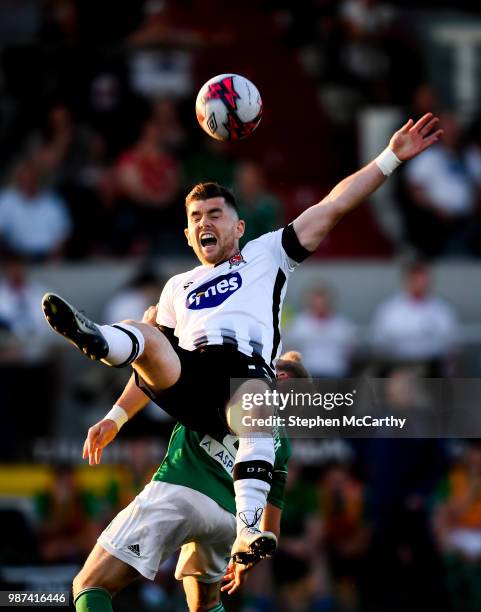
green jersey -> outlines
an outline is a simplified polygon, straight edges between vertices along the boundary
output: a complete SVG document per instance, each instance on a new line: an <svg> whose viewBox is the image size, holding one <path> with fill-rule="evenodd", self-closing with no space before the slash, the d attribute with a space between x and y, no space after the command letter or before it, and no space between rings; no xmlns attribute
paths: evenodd
<svg viewBox="0 0 481 612"><path fill-rule="evenodd" d="M157 471L153 476L153 480L166 482L189 487L206 495L232 514L236 513L235 497L233 482L233 473L235 458L238 446L238 437L233 435L227 435L222 440L218 440L208 435L202 435L178 423L172 433L166 455ZM268 497L268 502L282 509L284 504L284 492L287 475L287 466L291 451L290 445L287 438L281 438L278 431L274 429L275 460L272 485Z"/></svg>

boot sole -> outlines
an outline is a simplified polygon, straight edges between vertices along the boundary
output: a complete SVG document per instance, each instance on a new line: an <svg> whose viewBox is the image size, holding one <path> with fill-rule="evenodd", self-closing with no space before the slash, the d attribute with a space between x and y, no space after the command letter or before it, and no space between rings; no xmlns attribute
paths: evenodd
<svg viewBox="0 0 481 612"><path fill-rule="evenodd" d="M251 563L256 562L262 559L269 558L274 554L277 548L277 543L275 539L267 536L261 536L251 544L249 552L241 552L235 553L232 557L235 563L247 565Z"/></svg>
<svg viewBox="0 0 481 612"><path fill-rule="evenodd" d="M56 294L48 293L42 298L42 305L45 316L50 326L58 333L64 337L87 357L93 360L99 360L105 357L108 352L108 347L106 342L100 332L85 332L80 328L75 314L77 310Z"/></svg>

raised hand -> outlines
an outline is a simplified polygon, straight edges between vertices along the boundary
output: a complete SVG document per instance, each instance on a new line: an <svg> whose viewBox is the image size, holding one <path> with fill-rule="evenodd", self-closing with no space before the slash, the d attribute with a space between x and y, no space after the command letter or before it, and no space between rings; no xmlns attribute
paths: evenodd
<svg viewBox="0 0 481 612"><path fill-rule="evenodd" d="M443 133L443 129L436 129L440 118L434 116L433 113L427 113L416 122L411 119L399 130L392 136L389 145L392 150L401 161L406 161L414 157L436 142Z"/></svg>

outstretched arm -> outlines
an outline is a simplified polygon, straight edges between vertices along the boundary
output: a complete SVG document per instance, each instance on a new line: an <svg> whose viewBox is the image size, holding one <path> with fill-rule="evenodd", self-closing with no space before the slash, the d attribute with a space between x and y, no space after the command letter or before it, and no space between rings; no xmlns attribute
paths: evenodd
<svg viewBox="0 0 481 612"><path fill-rule="evenodd" d="M436 128L439 120L430 113L426 113L415 125L412 118L398 131L390 138L389 147L377 159L371 162L360 170L343 180L320 202L312 206L302 213L293 223L296 234L303 247L310 251L315 251L323 239L344 215L357 206L381 186L394 167L389 158L393 159L395 163L406 161L416 156L437 141L442 134L442 130Z"/></svg>

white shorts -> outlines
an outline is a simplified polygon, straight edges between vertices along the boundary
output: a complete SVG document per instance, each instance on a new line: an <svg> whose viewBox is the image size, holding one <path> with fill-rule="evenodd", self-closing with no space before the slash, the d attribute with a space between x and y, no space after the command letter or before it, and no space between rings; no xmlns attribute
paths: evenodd
<svg viewBox="0 0 481 612"><path fill-rule="evenodd" d="M234 515L224 509L208 496L187 487L152 480L143 490L127 507L118 514L98 538L98 542L107 552L131 566L148 579L154 579L161 564L180 548L181 552L176 567L175 576L179 581L185 576L193 576L201 582L213 583L221 580L228 565L232 546L236 535L236 523Z"/></svg>

